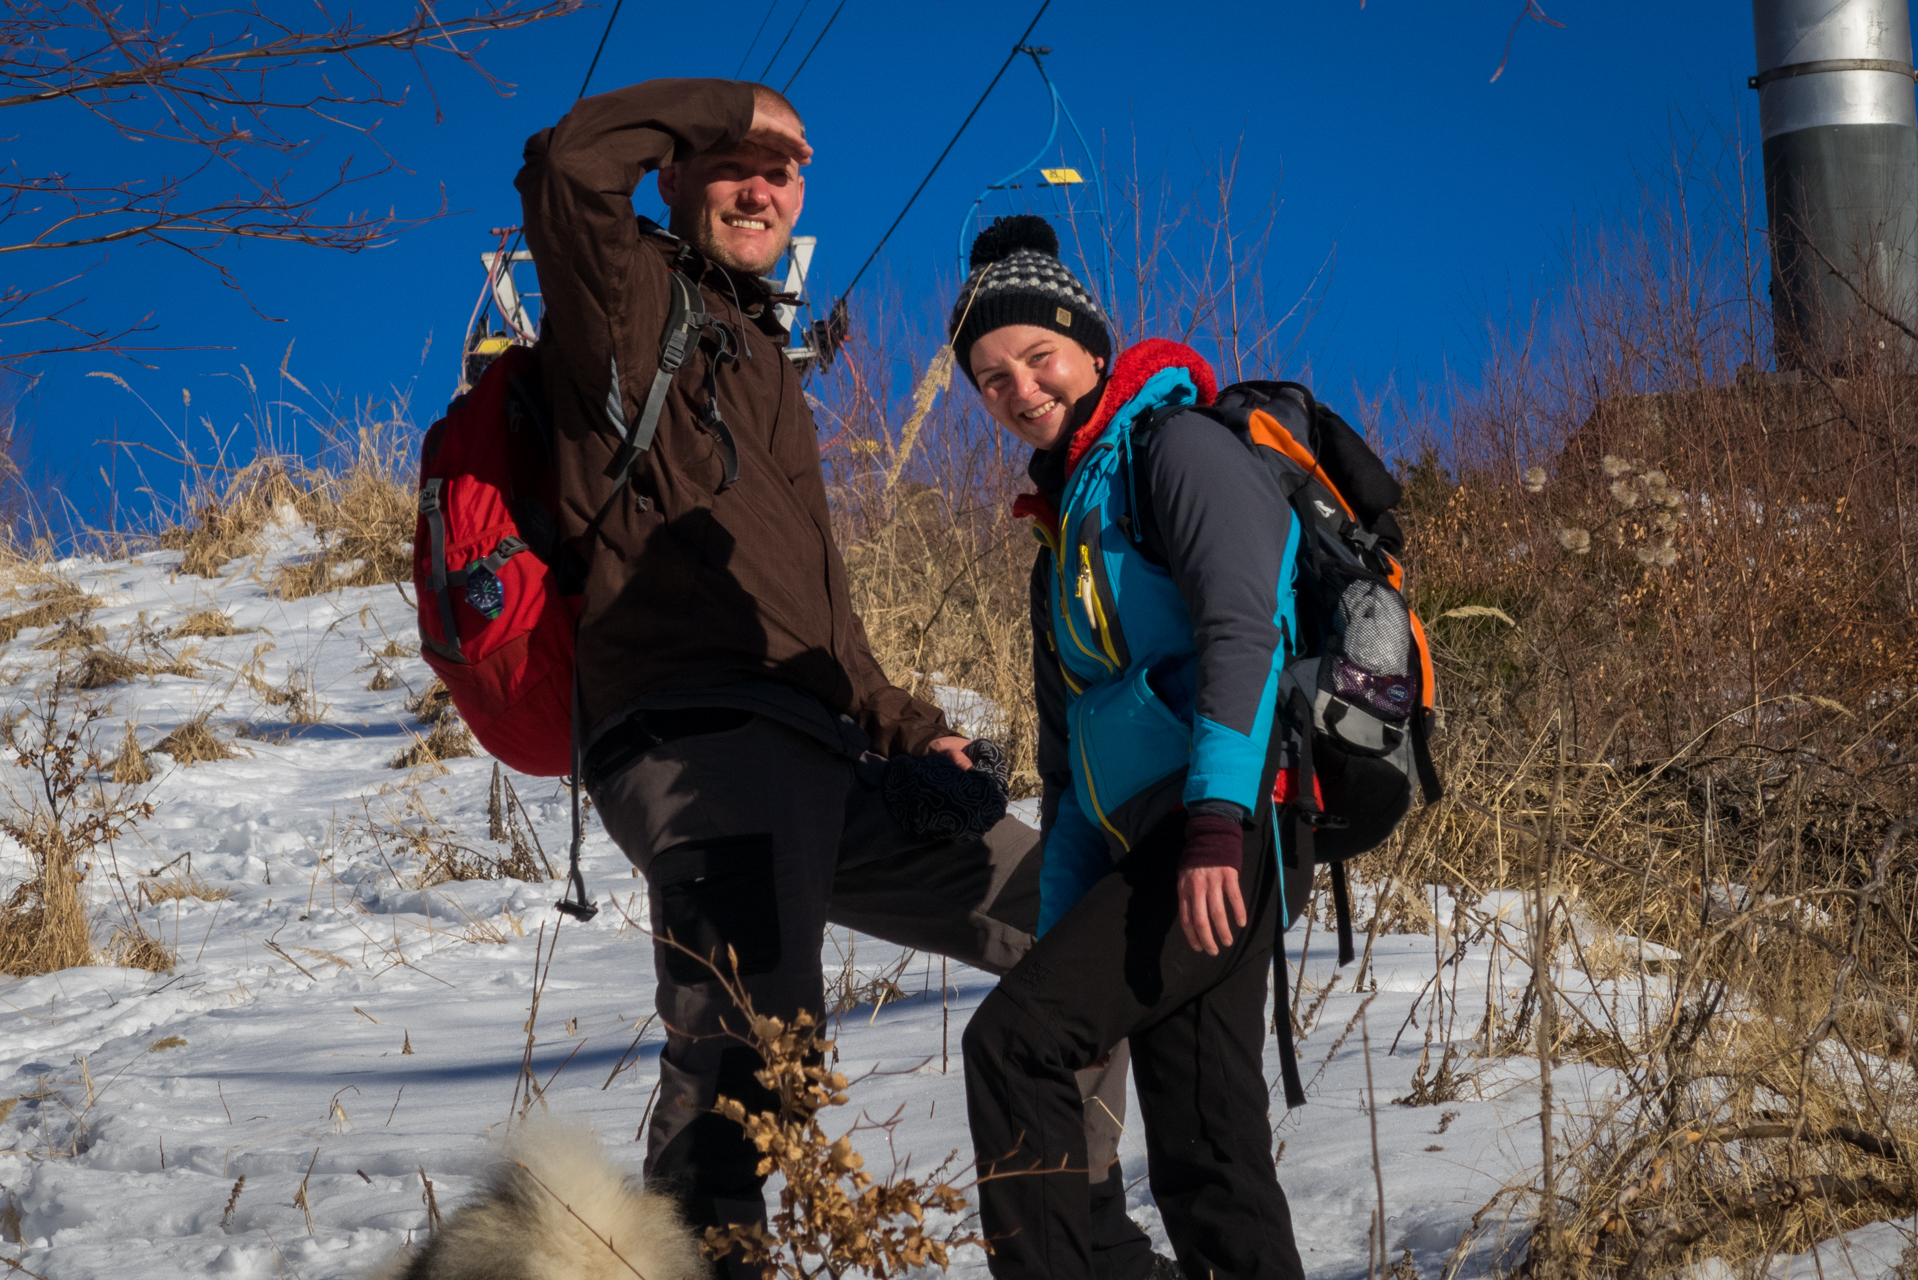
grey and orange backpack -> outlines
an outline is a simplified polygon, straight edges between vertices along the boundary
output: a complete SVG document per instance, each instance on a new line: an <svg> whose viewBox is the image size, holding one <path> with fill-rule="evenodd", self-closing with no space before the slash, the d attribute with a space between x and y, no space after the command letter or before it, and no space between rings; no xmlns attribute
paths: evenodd
<svg viewBox="0 0 1918 1280"><path fill-rule="evenodd" d="M1298 634L1287 637L1288 656L1280 676L1274 741L1268 756L1274 821L1292 825L1291 860L1308 878L1317 864L1329 867L1342 966L1355 958L1345 862L1382 844L1410 809L1415 781L1430 804L1443 794L1429 745L1435 717L1432 663L1423 628L1404 597L1403 533L1393 512L1403 489L1358 432L1296 382L1247 382L1225 387L1209 406L1175 405L1156 411L1134 429L1133 446L1178 413L1199 413L1224 424L1277 479L1301 525L1296 578ZM1278 1020L1289 1107L1302 1104L1286 1017ZM1283 948L1274 957L1283 982Z"/></svg>

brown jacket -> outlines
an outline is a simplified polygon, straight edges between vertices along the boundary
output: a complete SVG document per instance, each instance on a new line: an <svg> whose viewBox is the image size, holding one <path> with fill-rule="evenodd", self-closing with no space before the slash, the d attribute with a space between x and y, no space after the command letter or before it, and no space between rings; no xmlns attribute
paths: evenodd
<svg viewBox="0 0 1918 1280"><path fill-rule="evenodd" d="M703 306L742 339L746 352L717 371L718 403L738 449L739 479L722 493L723 453L699 420L716 346L708 335L674 377L651 451L635 467L626 495L612 505L591 561L577 649L586 738L632 706L770 679L803 691L864 728L879 753L918 752L948 728L938 710L893 686L877 665L848 597L845 566L832 536L815 426L763 283L701 263ZM674 158L738 141L748 132L754 108L750 86L729 80L655 80L582 100L559 123L529 138L516 182L545 307L541 355L556 431L562 536L576 540L609 494L608 467L620 439L607 414L616 399L627 423L636 423L657 368L675 243L636 220L631 195L644 176Z"/></svg>

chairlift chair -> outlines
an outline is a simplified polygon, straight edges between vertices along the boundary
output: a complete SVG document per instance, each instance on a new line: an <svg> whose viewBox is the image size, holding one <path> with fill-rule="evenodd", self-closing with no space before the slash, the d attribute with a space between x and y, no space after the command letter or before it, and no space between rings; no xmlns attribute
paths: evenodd
<svg viewBox="0 0 1918 1280"><path fill-rule="evenodd" d="M509 248L509 236L516 246L519 227L492 228L497 246L479 257L487 276L467 326L456 396L470 391L488 365L512 345L532 345L538 340L540 295L537 289L521 290L516 269L534 262L530 250ZM781 300L775 304L778 321L791 335L784 354L802 373L830 365L845 339L850 324L846 303L841 298L825 318L798 325L798 312L809 308L808 276L817 242L816 236L793 237L787 253L787 271L783 282L772 281Z"/></svg>
<svg viewBox="0 0 1918 1280"><path fill-rule="evenodd" d="M1062 245L1080 241L1080 257L1101 306L1111 313L1113 280L1105 186L1097 160L1058 90L1046 72L1042 59L1053 51L1047 46L1019 45L1017 51L1029 55L1047 90L1051 111L1050 126L1045 142L1026 164L981 191L963 216L957 239L957 257L961 278L966 274L969 247L985 219L988 203L1006 206L1004 212L1034 212L1073 228L1089 215L1097 221L1092 230L1096 242L1089 247L1069 233L1060 235ZM1081 167L1067 165L1063 145L1055 158L1062 118L1077 141ZM1092 197L1090 209L1075 205L1075 189L1084 188ZM1049 202L1040 193L1050 194Z"/></svg>

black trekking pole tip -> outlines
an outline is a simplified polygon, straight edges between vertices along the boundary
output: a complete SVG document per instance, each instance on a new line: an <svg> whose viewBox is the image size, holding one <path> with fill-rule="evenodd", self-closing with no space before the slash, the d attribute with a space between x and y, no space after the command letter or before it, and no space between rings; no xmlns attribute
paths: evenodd
<svg viewBox="0 0 1918 1280"><path fill-rule="evenodd" d="M563 899L555 902L555 908L563 914L581 922L591 921L599 912L600 908L589 902L575 902L569 899Z"/></svg>

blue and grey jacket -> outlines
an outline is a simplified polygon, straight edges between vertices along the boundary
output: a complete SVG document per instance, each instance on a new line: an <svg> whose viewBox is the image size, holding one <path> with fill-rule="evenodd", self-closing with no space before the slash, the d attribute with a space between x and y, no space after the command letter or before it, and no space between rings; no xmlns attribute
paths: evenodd
<svg viewBox="0 0 1918 1280"><path fill-rule="evenodd" d="M1201 356L1175 343L1150 339L1120 354L1094 405L1078 405L1069 439L1035 456L1032 471L1044 501L1026 503L1046 544L1032 573L1035 686L1039 711L1044 859L1040 931L1047 929L1156 824L1177 808L1244 818L1254 810L1274 723L1277 680L1296 628L1293 586L1300 528L1270 471L1253 463L1231 430L1201 414L1172 414L1151 431L1135 431L1160 407L1210 401L1216 382Z"/></svg>

